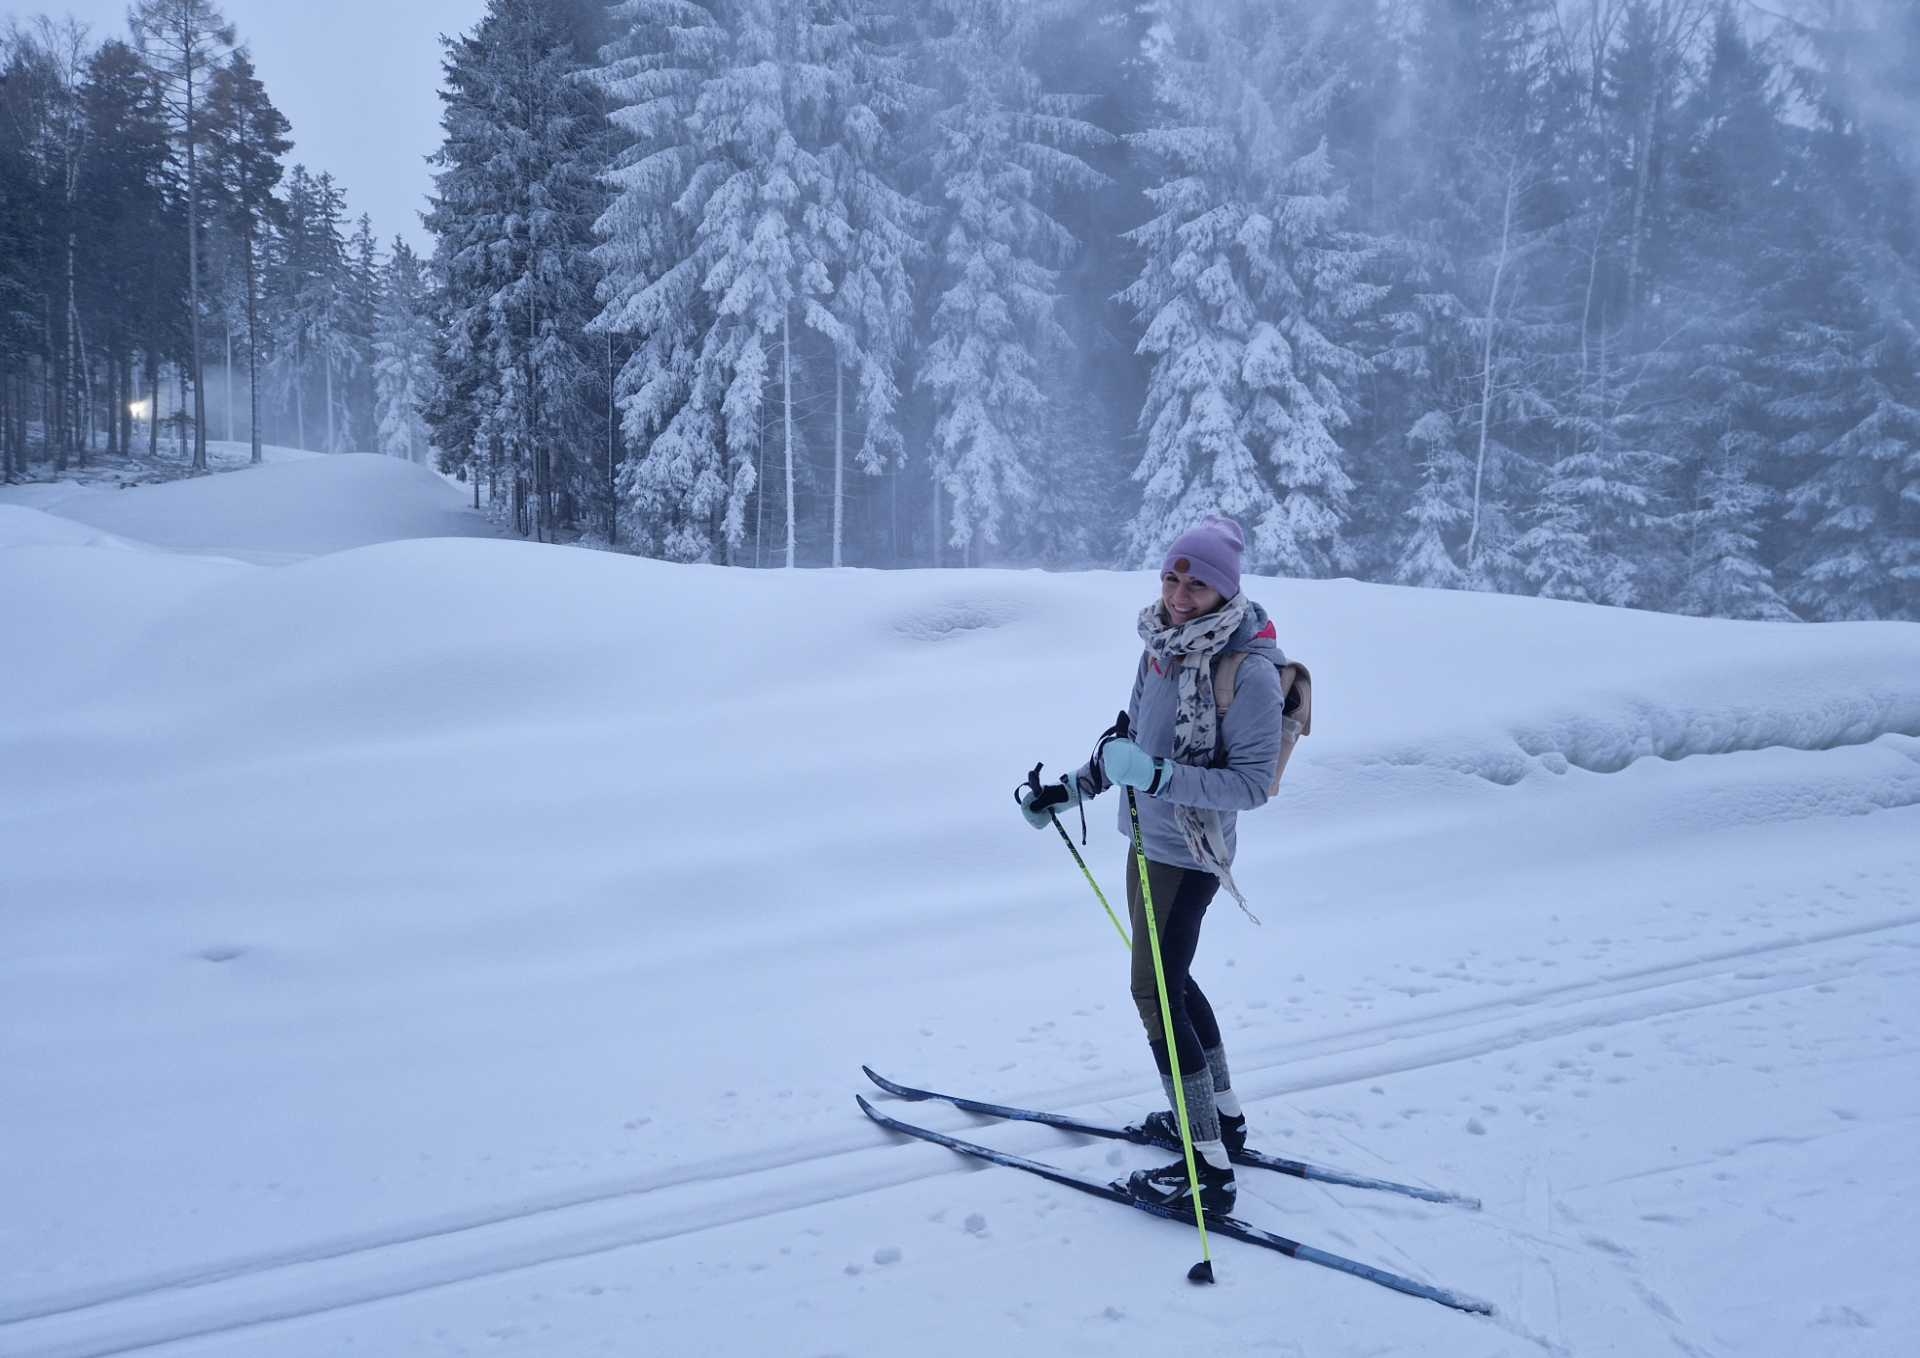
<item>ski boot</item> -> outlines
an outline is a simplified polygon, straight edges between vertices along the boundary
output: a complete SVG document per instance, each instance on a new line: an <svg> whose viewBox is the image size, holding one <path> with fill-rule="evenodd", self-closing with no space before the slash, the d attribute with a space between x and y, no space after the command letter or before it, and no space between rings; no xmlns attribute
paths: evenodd
<svg viewBox="0 0 1920 1358"><path fill-rule="evenodd" d="M1192 1188L1184 1158L1159 1168L1135 1171L1127 1180L1126 1189L1136 1200L1164 1207L1192 1209ZM1237 1188L1232 1168L1215 1168L1202 1156L1195 1155L1195 1164L1199 1180L1201 1207L1210 1215L1230 1215L1236 1202Z"/></svg>
<svg viewBox="0 0 1920 1358"><path fill-rule="evenodd" d="M1158 1110L1147 1117L1139 1127L1146 1139L1154 1144L1179 1148L1181 1140L1176 1113L1169 1110ZM1246 1148L1248 1124L1244 1114L1233 1115L1219 1114L1221 1138L1230 1153L1239 1153Z"/></svg>

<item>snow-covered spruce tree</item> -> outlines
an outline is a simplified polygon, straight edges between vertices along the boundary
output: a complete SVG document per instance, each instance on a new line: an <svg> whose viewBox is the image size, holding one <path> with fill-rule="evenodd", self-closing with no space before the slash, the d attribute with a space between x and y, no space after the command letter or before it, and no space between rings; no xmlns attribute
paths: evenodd
<svg viewBox="0 0 1920 1358"><path fill-rule="evenodd" d="M168 136L157 96L137 55L123 43L107 41L92 56L83 93L88 153L81 164L79 191L87 222L78 239L77 278L86 331L104 359L108 448L130 453L133 440L133 403L140 398L136 359L141 347L152 344L158 323L171 328L183 313L170 287L167 260L174 252L177 231L184 229L168 166ZM25 240L0 249L0 273L29 261ZM1 213L32 215L33 204L13 184ZM29 311L15 314L42 336Z"/></svg>
<svg viewBox="0 0 1920 1358"><path fill-rule="evenodd" d="M1553 137L1568 182L1592 185L1563 228L1578 305L1577 347L1553 346L1546 356L1564 376L1553 396L1552 439L1541 452L1546 468L1529 530L1515 546L1529 582L1541 595L1617 605L1654 603L1672 591L1680 535L1674 483L1687 452L1669 417L1679 356L1676 345L1702 333L1694 316L1663 312L1661 282L1674 271L1671 179L1681 78L1706 8L1700 0L1624 6L1613 43L1595 52L1585 82L1595 101Z"/></svg>
<svg viewBox="0 0 1920 1358"><path fill-rule="evenodd" d="M1541 0L1497 0L1464 8L1450 0L1418 0L1397 17L1397 60L1374 68L1389 133L1366 148L1376 228L1396 231L1385 251L1392 288L1377 323L1376 381L1370 385L1371 464L1361 477L1376 523L1390 505L1394 522L1375 532L1380 568L1404 583L1495 589L1522 587L1511 548L1520 531L1514 510L1529 482L1528 435L1547 422L1541 367L1532 351L1554 334L1543 284L1551 275L1551 213L1541 211L1561 180L1544 132L1552 125L1547 91L1553 83L1542 32L1548 15Z"/></svg>
<svg viewBox="0 0 1920 1358"><path fill-rule="evenodd" d="M1470 490L1473 466L1459 449L1454 424L1443 411L1431 410L1416 421L1406 438L1418 458L1422 477L1406 515L1411 525L1393 575L1397 583L1434 588L1463 588L1469 579L1454 557L1452 545L1471 516Z"/></svg>
<svg viewBox="0 0 1920 1358"><path fill-rule="evenodd" d="M347 380L359 358L351 316L352 272L343 228L345 196L329 174L314 176L297 164L288 176L284 212L266 251L267 321L262 332L271 335L270 385L293 422L291 444L330 452L349 451L351 435L346 402Z"/></svg>
<svg viewBox="0 0 1920 1358"><path fill-rule="evenodd" d="M1662 271L1653 305L1657 312L1691 321L1668 347L1672 371L1657 408L1675 457L1680 540L1673 588L1654 602L1690 614L1779 621L1793 616L1777 590L1765 540L1780 500L1763 478L1773 452L1762 407L1767 395L1759 355L1769 329L1766 275L1783 253L1782 221L1788 216L1785 126L1766 51L1752 42L1741 17L1729 6L1719 12L1701 79L1680 110L1680 148L1673 174L1671 266Z"/></svg>
<svg viewBox="0 0 1920 1358"><path fill-rule="evenodd" d="M312 448L306 400L314 363L315 340L306 305L317 289L320 247L314 242L317 184L304 165L296 163L288 174L282 207L262 245L264 282L260 336L268 346L267 381L282 420L279 442L303 449Z"/></svg>
<svg viewBox="0 0 1920 1358"><path fill-rule="evenodd" d="M598 324L632 337L638 347L620 382L628 437L639 446L623 477L638 540L676 560L732 559L746 538L766 409L775 392L780 413L774 442L783 463L784 561L797 560L796 483L802 478L796 404L807 398L798 342L810 332L858 375L867 449L886 449L897 316L910 300L894 258L906 251L905 201L878 180L891 71L875 47L870 0L750 0L672 5L641 0L618 11L635 27L599 78L623 107L612 116L632 139L613 170L622 197L602 220L610 301ZM671 310L698 323L650 337L644 323ZM895 279L900 288L876 306L877 280ZM856 296L839 310L842 284ZM665 212L655 203L678 184Z"/></svg>
<svg viewBox="0 0 1920 1358"><path fill-rule="evenodd" d="M1046 405L1035 443L1047 453L1034 467L1038 508L1025 535L1004 553L1018 560L1079 567L1121 560L1124 537L1140 500L1129 473L1139 464L1138 421L1154 357L1136 351L1138 331L1120 295L1138 276L1142 258L1127 233L1155 214L1145 192L1160 169L1125 141L1126 134L1153 125L1156 105L1145 43L1156 17L1143 5L1114 5L1108 0L1045 0L1033 7L1038 25L1026 59L1042 90L1076 96L1075 112L1104 133L1104 144L1079 149L1078 153L1106 178L1093 192L1051 192L1046 210L1079 243L1060 275L1053 317L1069 341L1044 347L1036 377ZM915 476L901 526L912 531L932 518L917 500L920 484ZM913 402L917 448L930 442L922 387ZM917 531L897 534L903 548L923 560Z"/></svg>
<svg viewBox="0 0 1920 1358"><path fill-rule="evenodd" d="M1811 59L1796 78L1815 115L1798 148L1794 179L1809 186L1794 203L1790 266L1767 293L1783 322L1771 337L1767 363L1775 390L1767 410L1785 436L1788 518L1798 530L1782 564L1786 595L1802 616L1820 620L1920 619L1920 197L1913 191L1920 164L1912 145L1911 67L1888 53L1909 52L1920 38L1920 13L1909 6L1869 7L1837 3L1815 38Z"/></svg>
<svg viewBox="0 0 1920 1358"><path fill-rule="evenodd" d="M1062 506L1041 501L1039 466L1063 451L1040 443L1047 429L1045 397L1037 379L1047 350L1065 350L1071 342L1055 317L1059 271L1078 244L1048 209L1057 194L1096 189L1104 180L1080 154L1107 141L1106 135L1077 116L1077 102L1045 93L1028 65L1035 24L1032 7L1013 0L942 0L938 7L949 28L926 49L937 78L944 79L943 105L934 119L929 192L939 208L932 232L931 320L918 378L935 402L929 455L936 483L946 490L945 540L974 565L1009 537L1058 515Z"/></svg>
<svg viewBox="0 0 1920 1358"><path fill-rule="evenodd" d="M382 273L373 340L378 452L420 463L427 460L430 436L422 414L432 385L432 328L430 288L423 263L404 238L396 237Z"/></svg>
<svg viewBox="0 0 1920 1358"><path fill-rule="evenodd" d="M312 250L310 271L303 280L304 288L294 301L312 345L312 354L319 371L319 388L324 414L324 452L352 451L352 422L348 403L349 381L361 356L354 304L353 269L345 233L346 209L345 194L330 173L322 173L314 182L315 206L307 241Z"/></svg>
<svg viewBox="0 0 1920 1358"><path fill-rule="evenodd" d="M372 450L379 444L376 406L374 341L381 291L382 263L369 214L362 214L348 243L345 329L353 356L344 385L348 445L355 450Z"/></svg>
<svg viewBox="0 0 1920 1358"><path fill-rule="evenodd" d="M1324 575L1347 567L1342 531L1350 485L1337 435L1349 420L1347 389L1368 367L1345 335L1381 299L1381 288L1364 278L1370 244L1345 228L1345 196L1333 177L1324 134L1329 101L1342 79L1337 16L1313 4L1164 0L1152 42L1163 121L1131 140L1163 168L1149 195L1159 214L1131 235L1146 257L1139 276L1123 295L1145 326L1139 347L1155 360L1141 423L1147 447L1134 476L1144 491L1126 546L1130 561L1152 561L1169 538L1208 511L1225 511L1249 526L1249 568L1293 575Z"/></svg>
<svg viewBox="0 0 1920 1358"><path fill-rule="evenodd" d="M625 443L642 453L623 464L617 489L626 503L622 518L637 548L671 560L709 560L716 542L726 542L728 520L744 521L744 507L753 490L753 461L730 452L721 436L720 393L694 377L701 340L712 322L713 301L704 290L695 253L695 219L677 206L700 161L688 127L700 92L721 68L731 44L713 7L688 0L623 0L610 10L615 33L589 77L600 91L621 144L605 176L613 196L597 223L601 310L590 326L596 334L622 336L632 348L615 381Z"/></svg>
<svg viewBox="0 0 1920 1358"><path fill-rule="evenodd" d="M1568 392L1540 396L1535 403L1554 435L1528 528L1514 544L1514 552L1533 591L1544 597L1621 606L1642 602L1663 546L1654 533L1654 496L1673 459L1660 450L1661 428L1647 413L1663 392L1662 367L1647 356L1623 350L1628 332L1610 326L1604 311L1598 321L1599 339L1579 361L1579 379ZM1571 354L1548 341L1548 367L1564 372L1573 368Z"/></svg>
<svg viewBox="0 0 1920 1358"><path fill-rule="evenodd" d="M605 140L597 93L578 78L582 45L593 40L597 17L583 1L492 0L473 32L448 42L443 98L445 141L436 156L436 191L427 226L436 238L436 268L443 280L449 341L440 354L442 397L429 406L437 443L457 460L486 459L490 481L507 481L506 513L521 534L551 541L592 491L587 459L601 443L596 361L584 329L594 310L591 225L605 201L598 179ZM472 414L452 412L447 398L474 404Z"/></svg>
<svg viewBox="0 0 1920 1358"><path fill-rule="evenodd" d="M917 233L927 214L898 187L897 125L916 103L917 91L908 83L901 25L875 0L837 0L822 7L824 24L838 36L823 52L830 82L824 92L828 110L822 158L849 234L835 261L829 310L838 328L833 335L833 474L831 496L831 565L843 565L846 533L846 377L852 375L856 389L853 411L863 428L855 464L869 477L901 462L902 442L896 422L896 370L913 337L915 300L909 263L922 252Z"/></svg>
<svg viewBox="0 0 1920 1358"><path fill-rule="evenodd" d="M223 64L235 41L235 30L212 0L139 0L128 9L128 21L140 53L149 61L181 149L187 202L189 341L188 370L194 393L192 469L207 470L204 380L201 335L202 299L200 295L201 159L206 134L208 90L214 71Z"/></svg>

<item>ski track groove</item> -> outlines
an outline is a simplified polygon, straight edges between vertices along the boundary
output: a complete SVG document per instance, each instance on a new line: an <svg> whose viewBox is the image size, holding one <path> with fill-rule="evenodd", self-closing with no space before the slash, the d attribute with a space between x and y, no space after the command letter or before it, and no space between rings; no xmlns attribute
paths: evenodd
<svg viewBox="0 0 1920 1358"><path fill-rule="evenodd" d="M726 1156L671 1172L488 1211L446 1216L389 1231L342 1237L316 1247L259 1255L16 1303L0 1310L0 1352L25 1358L102 1358L204 1339L604 1254L965 1171L946 1154L898 1157L890 1168L881 1157L902 1147L851 1135ZM1266 1049L1267 1059L1250 1062L1247 1073L1261 1080L1251 1097L1268 1098L1447 1064L1592 1028L1697 1010L1859 975L1857 967L1738 979L1734 968L1757 957L1782 956L1920 926L1919 912L1770 941L1479 1002ZM627 1205L628 1200L691 1193L697 1201L669 1205L649 1219L571 1225L564 1218ZM1058 1090L1045 1098L1052 1108L1079 1108L1132 1096L1107 1084ZM494 1243L463 1239L540 1222L558 1218L553 1235ZM382 1255L464 1245L467 1256L397 1265ZM821 1167L850 1154L858 1164L783 1185L777 1180L798 1167ZM219 1294L268 1280L296 1295L271 1300ZM183 1304L201 1311L200 1319L122 1316L122 1312ZM320 1280L299 1293L302 1274L365 1267L374 1277ZM717 1202L703 1201L699 1190L727 1183L753 1187ZM1658 997L1655 991L1717 980L1713 993ZM1280 1077L1282 1068L1332 1064L1331 1071ZM1424 1049L1394 1057L1380 1049L1410 1043ZM1338 1059L1372 1051L1381 1054L1371 1062L1343 1063ZM1544 1020L1526 1013L1544 1004L1562 1012ZM89 1332L53 1335L34 1347L35 1330ZM1046 1129L1033 1127L1026 1139L1047 1142ZM1467 1037L1468 1030L1495 1025L1504 1030ZM753 1183L767 1174L776 1177L770 1187Z"/></svg>

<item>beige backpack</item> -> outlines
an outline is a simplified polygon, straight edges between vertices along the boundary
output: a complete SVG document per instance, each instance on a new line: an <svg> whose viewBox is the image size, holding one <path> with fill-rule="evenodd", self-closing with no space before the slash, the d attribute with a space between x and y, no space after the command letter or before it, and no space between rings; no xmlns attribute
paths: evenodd
<svg viewBox="0 0 1920 1358"><path fill-rule="evenodd" d="M1279 666L1283 703L1281 747L1269 796L1277 794L1284 771L1298 738L1311 733L1311 677L1306 665L1288 660ZM1219 730L1224 731L1225 718L1234 700L1236 680L1240 666L1252 653L1238 650L1220 658L1212 668Z"/></svg>

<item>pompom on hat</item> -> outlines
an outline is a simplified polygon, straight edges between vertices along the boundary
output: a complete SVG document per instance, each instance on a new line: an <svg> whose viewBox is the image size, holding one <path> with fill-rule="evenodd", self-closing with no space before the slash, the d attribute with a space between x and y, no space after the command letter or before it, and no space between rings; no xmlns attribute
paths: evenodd
<svg viewBox="0 0 1920 1358"><path fill-rule="evenodd" d="M1242 529L1234 519L1221 515L1210 515L1195 527L1182 534L1169 548L1162 567L1162 574L1177 571L1187 573L1219 592L1225 601L1239 595L1244 543Z"/></svg>

